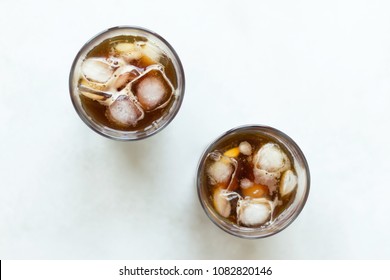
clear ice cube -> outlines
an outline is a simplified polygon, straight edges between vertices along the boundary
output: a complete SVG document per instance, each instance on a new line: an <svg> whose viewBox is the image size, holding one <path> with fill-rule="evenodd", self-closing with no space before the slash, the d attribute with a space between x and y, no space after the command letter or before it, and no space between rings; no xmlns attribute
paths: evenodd
<svg viewBox="0 0 390 280"><path fill-rule="evenodd" d="M255 183L258 184L264 185L268 187L270 194L272 194L277 190L278 180L280 177L280 172L270 172L260 169L254 168L253 172L254 170Z"/></svg>
<svg viewBox="0 0 390 280"><path fill-rule="evenodd" d="M136 60L142 57L142 51L140 46L138 45L140 44L125 42L122 43L118 43L115 47L115 52L122 56L127 62L131 62L132 60Z"/></svg>
<svg viewBox="0 0 390 280"><path fill-rule="evenodd" d="M229 193L225 190L220 188L218 188L214 191L213 196L213 202L215 210L222 216L226 218L230 215L231 211L231 205L228 196Z"/></svg>
<svg viewBox="0 0 390 280"><path fill-rule="evenodd" d="M131 91L133 92L141 106L145 111L152 111L156 109L162 108L166 106L171 98L174 90L172 85L163 73L163 72L157 69L152 69L152 70L145 72L141 77L134 81L131 87Z"/></svg>
<svg viewBox="0 0 390 280"><path fill-rule="evenodd" d="M114 86L117 91L121 91L125 86L139 76L141 74L135 69L132 70L121 74L115 79Z"/></svg>
<svg viewBox="0 0 390 280"><path fill-rule="evenodd" d="M255 184L253 182L246 178L242 179L240 182L240 186L242 189L246 189L251 187Z"/></svg>
<svg viewBox="0 0 390 280"><path fill-rule="evenodd" d="M233 165L229 162L220 160L213 163L212 163L208 169L208 174L211 178L211 179L217 183L227 183L229 182L234 171L234 169Z"/></svg>
<svg viewBox="0 0 390 280"><path fill-rule="evenodd" d="M79 86L79 90L81 94L91 99L96 101L103 102L109 99L112 95L111 93L99 90L92 87L89 87L83 84L80 84Z"/></svg>
<svg viewBox="0 0 390 280"><path fill-rule="evenodd" d="M159 61L162 56L162 51L155 45L149 42L142 46L142 53L150 59L156 63L159 62Z"/></svg>
<svg viewBox="0 0 390 280"><path fill-rule="evenodd" d="M267 143L261 147L257 153L254 158L254 163L257 168L267 171L272 172L281 172L289 168L290 164L289 160L287 156L280 148L277 144L271 143Z"/></svg>
<svg viewBox="0 0 390 280"><path fill-rule="evenodd" d="M84 61L83 61L81 69L84 76L87 80L99 83L105 83L111 78L114 71L113 67L104 59L100 58L89 58Z"/></svg>
<svg viewBox="0 0 390 280"><path fill-rule="evenodd" d="M141 108L140 108L127 96L121 95L107 108L106 113L107 118L112 122L120 126L124 127L135 126L139 120L140 120L144 117L144 113Z"/></svg>
<svg viewBox="0 0 390 280"><path fill-rule="evenodd" d="M269 220L273 211L272 202L264 198L260 198L258 199L247 199L239 200L237 207L237 217L239 223L248 226L257 226L263 224Z"/></svg>
<svg viewBox="0 0 390 280"><path fill-rule="evenodd" d="M288 170L284 172L281 178L279 190L280 190L281 197L287 195L293 191L297 185L297 177L292 170Z"/></svg>
<svg viewBox="0 0 390 280"><path fill-rule="evenodd" d="M240 153L241 153L245 155L250 156L252 153L252 149L251 144L246 141L244 141L239 144L239 149Z"/></svg>

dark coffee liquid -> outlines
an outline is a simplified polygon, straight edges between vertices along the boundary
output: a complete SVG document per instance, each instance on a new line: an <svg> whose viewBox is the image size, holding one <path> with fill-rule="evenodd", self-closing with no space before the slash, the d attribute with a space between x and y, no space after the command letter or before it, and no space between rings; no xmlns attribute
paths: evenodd
<svg viewBox="0 0 390 280"><path fill-rule="evenodd" d="M145 112L145 115L143 119L138 121L136 125L127 127L121 126L109 120L106 116L106 112L107 106L101 104L97 101L91 99L80 94L80 99L85 112L96 122L103 125L117 130L128 131L135 131L142 130L152 125L167 114L171 106L175 100L175 96L173 96L166 107L149 112ZM119 43L126 43L147 42L146 38L138 36L132 36L124 35L111 38L104 41L95 47L87 54L86 59L94 57L101 58L106 58L110 57L112 48ZM176 90L177 88L177 79L175 70L172 62L163 52L159 59L158 64L162 65L166 76ZM130 64L142 70L151 65L156 64L153 60L145 55L142 55L140 58L132 60Z"/></svg>

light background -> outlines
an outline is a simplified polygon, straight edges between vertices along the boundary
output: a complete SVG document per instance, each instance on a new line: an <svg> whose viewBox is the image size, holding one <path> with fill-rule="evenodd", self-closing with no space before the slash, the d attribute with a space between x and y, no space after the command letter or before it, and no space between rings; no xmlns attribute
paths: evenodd
<svg viewBox="0 0 390 280"><path fill-rule="evenodd" d="M0 177L0 259L227 259L231 258L302 259L365 259L390 258L390 185L389 181L390 157L390 2L368 0L282 1L21 1L1 0L0 5ZM78 117L71 104L68 89L68 76L73 58L84 43L98 32L116 25L134 25L146 27L158 33L171 43L181 58L186 74L186 91L183 105L176 118L166 129L149 139L133 143L117 142L103 138L88 128ZM305 208L296 221L288 228L275 236L261 240L242 240L224 233L209 221L198 202L195 186L196 166L201 153L212 140L225 131L238 125L255 123L270 125L285 132L299 144L309 163L312 179L311 191Z"/></svg>

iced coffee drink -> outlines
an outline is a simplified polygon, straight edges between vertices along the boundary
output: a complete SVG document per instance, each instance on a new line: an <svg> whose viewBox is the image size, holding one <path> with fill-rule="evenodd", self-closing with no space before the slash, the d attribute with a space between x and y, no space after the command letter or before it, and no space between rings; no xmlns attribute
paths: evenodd
<svg viewBox="0 0 390 280"><path fill-rule="evenodd" d="M96 131L106 136L117 139L126 140L140 139L156 132L168 124L178 111L184 94L184 76L182 67L178 57L175 52L166 41L159 36L149 31L139 28L122 27L111 29L97 36L82 49L76 58L71 72L70 85L72 99L76 109L83 120Z"/></svg>
<svg viewBox="0 0 390 280"><path fill-rule="evenodd" d="M198 172L198 190L201 202L207 213L216 224L228 232L241 237L257 238L273 234L287 226L298 214L302 208L307 196L309 184L308 168L302 152L290 138L278 131L267 127L253 126L240 128L227 133L211 145L202 157Z"/></svg>

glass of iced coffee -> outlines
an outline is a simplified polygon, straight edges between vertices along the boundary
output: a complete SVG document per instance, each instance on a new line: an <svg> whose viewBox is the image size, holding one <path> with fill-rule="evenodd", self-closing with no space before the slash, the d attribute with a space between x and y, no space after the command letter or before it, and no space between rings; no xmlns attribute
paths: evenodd
<svg viewBox="0 0 390 280"><path fill-rule="evenodd" d="M303 208L308 196L310 185L310 176L307 162L301 150L291 138L279 130L267 126L249 125L233 129L225 133L213 142L202 155L199 163L197 177L197 186L199 198L202 206L209 218L219 227L230 234L244 238L263 238L274 234L286 228L299 214Z"/></svg>
<svg viewBox="0 0 390 280"><path fill-rule="evenodd" d="M69 80L70 93L73 104L81 119L91 128L100 134L115 140L137 140L153 135L168 125L178 112L183 99L185 83L184 71L178 55L168 42L156 33L139 27L122 26L109 29L97 35L84 45L77 55L73 63Z"/></svg>

